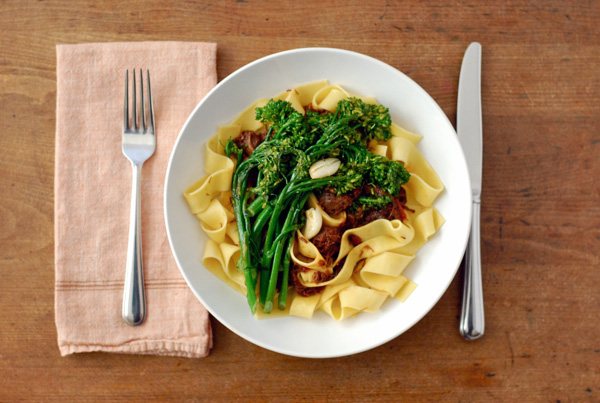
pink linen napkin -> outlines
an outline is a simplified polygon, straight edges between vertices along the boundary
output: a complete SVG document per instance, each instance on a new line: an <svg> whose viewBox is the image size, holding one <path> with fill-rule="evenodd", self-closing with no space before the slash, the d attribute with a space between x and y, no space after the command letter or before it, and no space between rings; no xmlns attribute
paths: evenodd
<svg viewBox="0 0 600 403"><path fill-rule="evenodd" d="M169 156L179 131L196 105L216 83L216 44L173 42L138 42L134 43L103 43L57 46L57 108L55 172L55 318L61 355L95 351L192 357L207 357L212 346L212 334L208 313L187 286L171 253L164 224L163 207L164 182ZM121 312L129 223L131 188L131 165L122 153L121 144L125 71L127 69L150 69L157 137L156 153L142 166L142 237L147 311L145 323L131 328L122 321Z"/></svg>

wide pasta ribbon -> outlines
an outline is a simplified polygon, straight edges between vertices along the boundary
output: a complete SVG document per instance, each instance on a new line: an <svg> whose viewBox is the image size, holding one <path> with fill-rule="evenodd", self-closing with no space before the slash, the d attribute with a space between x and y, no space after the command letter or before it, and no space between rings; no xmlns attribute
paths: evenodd
<svg viewBox="0 0 600 403"><path fill-rule="evenodd" d="M236 268L236 263L239 257L240 251L240 246L224 243L219 244L211 239L207 239L202 261L203 265L224 282L237 291L244 295L246 294L247 290L244 277Z"/></svg>
<svg viewBox="0 0 600 403"><path fill-rule="evenodd" d="M399 220L377 220L364 226L349 230L343 233L339 254L333 265L328 268L329 273L340 262L344 260L343 266L334 278L328 281L316 283L313 276L313 270L324 271L322 267L318 267L319 261L310 270L299 273L298 279L306 287L316 287L340 284L350 279L358 262L389 250L397 249L411 242L414 236L414 230L411 226L404 224ZM319 252L311 242L300 241L304 249ZM361 243L355 246L355 241L360 239ZM299 260L296 255L291 257ZM307 244L312 244L312 248Z"/></svg>
<svg viewBox="0 0 600 403"><path fill-rule="evenodd" d="M394 297L398 292L406 283L408 279L402 275L403 271L414 258L414 255L407 255L388 251L367 259L360 271L356 274L363 283L370 288L386 293L390 297Z"/></svg>
<svg viewBox="0 0 600 403"><path fill-rule="evenodd" d="M375 104L377 103L375 99L371 97L365 97L350 93L338 85L328 85L319 89L314 95L312 99L312 105L317 109L326 110L332 113L336 111L338 103L341 101L352 97L357 98L368 104Z"/></svg>
<svg viewBox="0 0 600 403"><path fill-rule="evenodd" d="M256 119L256 114L255 109L258 107L263 107L268 101L264 99L260 99L254 103L240 114L233 123L235 125L239 125L240 131L258 131L264 127L263 123L257 120Z"/></svg>
<svg viewBox="0 0 600 403"><path fill-rule="evenodd" d="M415 200L423 206L431 206L433 202L444 189L442 182L418 149L410 139L394 136L387 141L388 153L387 158L403 162L405 167L411 175L409 182L405 186L407 192L412 194Z"/></svg>
<svg viewBox="0 0 600 403"><path fill-rule="evenodd" d="M206 152L205 171L207 175L195 183L186 190L183 195L189 206L191 211L195 215L202 212L210 205L211 201L221 193L231 190L231 182L235 166L234 162L225 155L223 146L227 139L237 137L240 133L240 124L222 127L217 134L211 137L206 144L205 148Z"/></svg>
<svg viewBox="0 0 600 403"><path fill-rule="evenodd" d="M439 229L445 221L442 215L433 207L423 208L422 207L412 212L407 212L407 221L415 230L415 235L412 240L412 241L396 249L395 252L410 255L415 254Z"/></svg>
<svg viewBox="0 0 600 403"><path fill-rule="evenodd" d="M227 209L223 205L220 200L215 198L211 200L208 207L203 211L195 215L201 221L201 226L205 233L214 241L218 243L222 243L225 242L227 233L228 223L235 220L235 216L234 213Z"/></svg>
<svg viewBox="0 0 600 403"><path fill-rule="evenodd" d="M387 298L387 294L383 292L360 286L352 279L340 284L327 286L322 294L314 295L309 297L295 298L291 301L290 315L302 317L310 319L316 310L321 310L328 314L334 319L338 321L354 316L361 311L372 312L379 310L381 306Z"/></svg>
<svg viewBox="0 0 600 403"><path fill-rule="evenodd" d="M312 276L312 271L327 272L331 272L331 267L327 267L327 263L316 246L304 236L301 230L297 230L296 243L295 247L290 252L292 261L301 266L310 270Z"/></svg>

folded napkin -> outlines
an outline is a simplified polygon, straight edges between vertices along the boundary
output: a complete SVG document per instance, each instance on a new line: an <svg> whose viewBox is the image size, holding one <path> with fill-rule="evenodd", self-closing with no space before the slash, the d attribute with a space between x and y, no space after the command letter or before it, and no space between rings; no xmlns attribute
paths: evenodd
<svg viewBox="0 0 600 403"><path fill-rule="evenodd" d="M72 353L97 351L193 357L205 357L212 347L212 335L208 313L187 286L171 253L166 233L163 214L164 182L169 156L179 131L195 106L216 83L216 44L206 43L159 42L57 45L57 106L55 174L55 315L60 352L64 356ZM122 153L121 144L125 71L127 69L150 69L157 137L156 153L142 166L142 235L147 312L145 323L131 328L122 321L121 312L129 223L131 192L131 165Z"/></svg>

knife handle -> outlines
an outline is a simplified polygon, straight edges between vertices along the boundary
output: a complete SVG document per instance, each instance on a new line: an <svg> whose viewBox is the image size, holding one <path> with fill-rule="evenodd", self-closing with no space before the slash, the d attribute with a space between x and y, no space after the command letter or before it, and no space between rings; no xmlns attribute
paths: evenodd
<svg viewBox="0 0 600 403"><path fill-rule="evenodd" d="M461 335L468 340L474 340L483 336L485 328L485 323L482 282L480 242L480 200L473 200L473 211L471 229L469 240L466 251L464 261L464 283L462 307L459 329Z"/></svg>

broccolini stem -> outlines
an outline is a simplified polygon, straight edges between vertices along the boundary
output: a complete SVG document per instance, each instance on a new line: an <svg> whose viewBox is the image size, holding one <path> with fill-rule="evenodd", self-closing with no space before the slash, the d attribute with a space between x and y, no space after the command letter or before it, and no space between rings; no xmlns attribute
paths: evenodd
<svg viewBox="0 0 600 403"><path fill-rule="evenodd" d="M309 196L309 192L294 200L281 230L281 232L287 234L285 237L278 236L273 247L274 249L270 276L265 304L263 309L266 314L271 311L276 290L280 267L286 280L281 284L280 292L285 289L287 294L287 284L288 274L286 274L286 268L284 263L280 263L284 253L289 252L289 245L290 239L293 239L293 230L300 214ZM289 270L289 261L287 265L287 270Z"/></svg>
<svg viewBox="0 0 600 403"><path fill-rule="evenodd" d="M244 272L245 279L245 283L247 288L247 300L253 315L256 313L257 306L256 291L256 268L247 268Z"/></svg>
<svg viewBox="0 0 600 403"><path fill-rule="evenodd" d="M264 207L266 203L266 202L263 198L259 196L250 203L247 208L246 211L249 217L252 217L259 213Z"/></svg>
<svg viewBox="0 0 600 403"><path fill-rule="evenodd" d="M290 181L286 184L275 202L273 210L267 231L264 246L272 245L273 241L274 234L279 220L279 216L284 206L284 201L287 191L293 182ZM271 256L267 253L263 253L263 266L267 267L271 266L270 262Z"/></svg>
<svg viewBox="0 0 600 403"><path fill-rule="evenodd" d="M269 276L270 272L268 267L261 266L260 270L259 287L259 300L260 303L264 308L266 300L269 281Z"/></svg>
<svg viewBox="0 0 600 403"><path fill-rule="evenodd" d="M282 266L283 266L282 275L282 279L280 287L280 291L278 301L278 310L285 310L287 305L288 286L289 280L289 271L291 259L291 250L293 246L294 242L294 237L293 235L288 238L287 245L284 256Z"/></svg>
<svg viewBox="0 0 600 403"><path fill-rule="evenodd" d="M285 248L286 250L287 238L275 243L273 257L271 263L271 269L268 286L265 304L263 310L266 313L270 313L272 309L274 297L276 292L278 277L280 269L280 264ZM290 211L287 216L282 229L287 228L291 225L294 216L293 211Z"/></svg>
<svg viewBox="0 0 600 403"><path fill-rule="evenodd" d="M291 250L294 244L294 234L292 233L288 238L282 265L282 279L280 287L280 292L278 300L278 310L285 310L287 303L287 297L289 278L289 271L291 260ZM307 191L303 197L299 198L300 202L295 205L291 222L293 225L291 228L292 231L296 229L298 220L300 215L304 210L304 207L311 193Z"/></svg>
<svg viewBox="0 0 600 403"><path fill-rule="evenodd" d="M305 192L296 198L292 207L290 210L293 216L291 220L289 225L282 228L274 242L275 245L282 240L290 234L290 232L295 232L299 228L297 224L299 217L302 212L305 205L310 195L310 192Z"/></svg>
<svg viewBox="0 0 600 403"><path fill-rule="evenodd" d="M246 219L244 220L243 205L238 198L237 200L233 200L236 216L239 217L238 222L238 233L240 240L241 255L238 264L238 269L244 273L246 288L247 286L247 298L252 314L256 312L257 305L256 296L256 279L257 275L256 270L252 263L252 257L249 248L249 238L251 235L249 232ZM245 185L247 181L247 177L241 184Z"/></svg>
<svg viewBox="0 0 600 403"><path fill-rule="evenodd" d="M272 206L268 204L258 215L255 220L252 230L253 235L258 244L260 239L256 238L260 236L264 227L269 221L273 210Z"/></svg>
<svg viewBox="0 0 600 403"><path fill-rule="evenodd" d="M257 276L256 269L252 263L252 257L250 249L250 237L249 218L245 216L245 211L246 190L249 172L252 167L246 160L240 164L236 170L232 179L232 202L236 216L241 254L238 264L238 269L244 273L246 288L247 286L247 298L252 314L256 312L257 303L256 296L256 278Z"/></svg>
<svg viewBox="0 0 600 403"><path fill-rule="evenodd" d="M289 191L290 194L294 194L299 193L310 191L322 187L338 182L343 182L348 180L348 177L344 176L331 176L333 177L328 177L316 179L311 179L296 183Z"/></svg>
<svg viewBox="0 0 600 403"><path fill-rule="evenodd" d="M282 242L277 244L275 251L275 255L273 257L270 275L269 277L266 298L263 309L264 313L270 313L272 309L273 305L273 301L276 290L276 286L278 278L279 272L279 265L283 252L284 247Z"/></svg>
<svg viewBox="0 0 600 403"><path fill-rule="evenodd" d="M316 148L306 152L310 155L311 161L314 161L318 159L318 157L327 153L331 150L345 143L345 141L344 140L340 140L333 143L324 145L320 145Z"/></svg>

